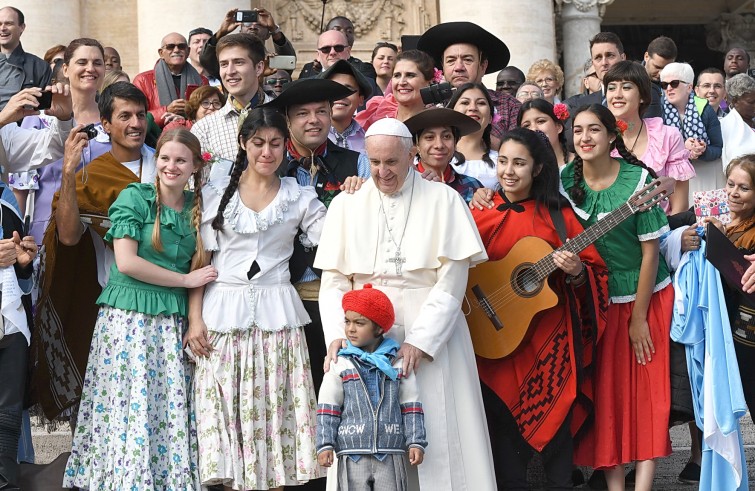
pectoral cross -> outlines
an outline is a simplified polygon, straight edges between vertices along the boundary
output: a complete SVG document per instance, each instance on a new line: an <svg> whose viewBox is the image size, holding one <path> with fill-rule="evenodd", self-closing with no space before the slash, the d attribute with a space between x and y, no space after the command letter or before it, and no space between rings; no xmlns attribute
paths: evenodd
<svg viewBox="0 0 755 491"><path fill-rule="evenodd" d="M398 276L402 276L402 264L406 262L406 257L401 257L401 253L400 249L397 249L394 257L386 260L385 262L394 263L396 269L396 273Z"/></svg>

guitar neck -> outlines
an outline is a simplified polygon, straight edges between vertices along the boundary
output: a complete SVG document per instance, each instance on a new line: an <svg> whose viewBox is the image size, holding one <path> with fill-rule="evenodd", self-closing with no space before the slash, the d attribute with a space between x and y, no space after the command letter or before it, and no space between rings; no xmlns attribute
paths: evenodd
<svg viewBox="0 0 755 491"><path fill-rule="evenodd" d="M601 237L609 232L628 218L634 214L634 210L629 203L625 203L586 229L581 233L575 237L570 239L563 245L554 251L566 251L578 254ZM539 282L546 278L557 269L553 259L553 253L551 253L534 264L532 269L536 272Z"/></svg>

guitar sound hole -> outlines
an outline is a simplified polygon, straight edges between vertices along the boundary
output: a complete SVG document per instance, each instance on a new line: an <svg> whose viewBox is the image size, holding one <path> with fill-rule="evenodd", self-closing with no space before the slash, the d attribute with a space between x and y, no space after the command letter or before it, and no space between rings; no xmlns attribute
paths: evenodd
<svg viewBox="0 0 755 491"><path fill-rule="evenodd" d="M536 274L531 268L532 264L522 264L515 270L513 275L514 281L514 288L518 295L525 297L530 297L535 295L542 289L542 282L538 281Z"/></svg>

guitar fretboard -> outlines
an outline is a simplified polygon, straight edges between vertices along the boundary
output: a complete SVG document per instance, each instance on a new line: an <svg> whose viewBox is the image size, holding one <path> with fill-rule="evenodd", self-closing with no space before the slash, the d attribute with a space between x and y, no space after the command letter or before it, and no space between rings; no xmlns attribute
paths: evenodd
<svg viewBox="0 0 755 491"><path fill-rule="evenodd" d="M577 254L586 248L635 213L635 209L627 202L586 229L581 233L575 237L570 239L563 245L554 251L566 251ZM553 253L551 253L535 263L531 269L537 276L538 281L542 281L557 269L553 259Z"/></svg>

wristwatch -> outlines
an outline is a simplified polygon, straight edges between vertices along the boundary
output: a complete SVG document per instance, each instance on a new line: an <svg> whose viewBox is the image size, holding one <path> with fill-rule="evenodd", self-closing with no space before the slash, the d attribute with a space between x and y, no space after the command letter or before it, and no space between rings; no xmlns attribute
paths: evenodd
<svg viewBox="0 0 755 491"><path fill-rule="evenodd" d="M282 32L280 27L279 25L275 25L275 29L271 31L271 35L274 35Z"/></svg>

